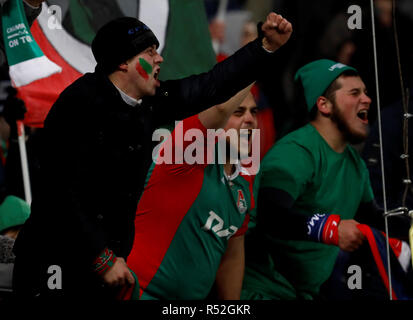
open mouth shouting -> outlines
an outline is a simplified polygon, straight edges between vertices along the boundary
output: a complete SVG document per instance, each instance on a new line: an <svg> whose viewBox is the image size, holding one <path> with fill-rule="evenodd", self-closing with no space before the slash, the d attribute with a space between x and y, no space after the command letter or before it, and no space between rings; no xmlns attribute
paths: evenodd
<svg viewBox="0 0 413 320"><path fill-rule="evenodd" d="M365 124L368 124L368 111L370 110L366 109L362 109L357 113L357 117Z"/></svg>
<svg viewBox="0 0 413 320"><path fill-rule="evenodd" d="M155 78L156 84L158 86L160 85L159 76L160 71L160 67L159 67L155 69L153 75L154 80Z"/></svg>

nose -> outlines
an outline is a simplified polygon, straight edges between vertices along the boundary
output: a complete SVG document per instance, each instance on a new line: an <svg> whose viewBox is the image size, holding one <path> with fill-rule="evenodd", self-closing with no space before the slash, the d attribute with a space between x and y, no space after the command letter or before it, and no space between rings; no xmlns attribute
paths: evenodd
<svg viewBox="0 0 413 320"><path fill-rule="evenodd" d="M370 105L372 101L370 97L365 93L363 93L362 96L362 103Z"/></svg>
<svg viewBox="0 0 413 320"><path fill-rule="evenodd" d="M256 118L250 111L246 111L248 112L245 112L243 122L245 123L243 124L252 128L255 128Z"/></svg>
<svg viewBox="0 0 413 320"><path fill-rule="evenodd" d="M163 57L157 52L156 56L154 60L155 63L160 64L164 61Z"/></svg>

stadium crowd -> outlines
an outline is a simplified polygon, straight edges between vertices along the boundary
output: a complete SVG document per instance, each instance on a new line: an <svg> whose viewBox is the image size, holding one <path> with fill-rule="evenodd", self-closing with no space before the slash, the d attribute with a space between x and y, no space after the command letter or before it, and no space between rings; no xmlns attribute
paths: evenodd
<svg viewBox="0 0 413 320"><path fill-rule="evenodd" d="M151 26L133 17L116 17L99 25L90 45L96 64L95 72L85 73L61 92L48 113L42 129L25 126L33 202L29 205L25 201L16 122L25 118L27 105L19 98L17 90L8 86L8 69L4 47L0 48L1 77L5 82L0 127L0 298L46 298L153 300L339 300L388 299L387 257L391 261L393 299L413 299L412 259L409 244L410 218L407 214L390 218L387 235L383 216L385 200L389 209L413 206L413 190L409 185L409 158L403 136L411 133L403 129L404 105L411 109L407 98L412 84L413 47L408 39L413 13L408 1L400 1L395 11L392 0L375 0L376 29L381 107L384 137L384 169L388 199L383 198L373 56L368 1L352 1L360 10L363 29L349 29L348 1L263 1L261 6L250 0L230 0L224 14L219 1L205 0L203 4L218 62L208 71L176 79L160 80L159 75L167 58L159 51L160 43ZM40 13L43 1L23 0L25 15L30 26ZM349 268L354 265L362 267L363 287L356 290L351 286ZM390 258L386 252L386 236L390 244Z"/></svg>

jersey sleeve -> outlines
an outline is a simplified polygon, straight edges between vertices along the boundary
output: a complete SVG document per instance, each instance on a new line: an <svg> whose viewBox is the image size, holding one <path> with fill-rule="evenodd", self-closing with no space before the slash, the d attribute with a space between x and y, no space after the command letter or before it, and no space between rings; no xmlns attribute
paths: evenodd
<svg viewBox="0 0 413 320"><path fill-rule="evenodd" d="M248 214L246 214L244 221L241 227L233 236L234 237L242 236L243 235L247 232L248 228L248 224L250 219L250 215Z"/></svg>
<svg viewBox="0 0 413 320"><path fill-rule="evenodd" d="M295 201L302 192L303 192L310 181L314 173L314 161L309 151L297 144L291 142L285 143L277 144L272 148L264 159L260 175L259 188L273 188L282 190L287 192Z"/></svg>

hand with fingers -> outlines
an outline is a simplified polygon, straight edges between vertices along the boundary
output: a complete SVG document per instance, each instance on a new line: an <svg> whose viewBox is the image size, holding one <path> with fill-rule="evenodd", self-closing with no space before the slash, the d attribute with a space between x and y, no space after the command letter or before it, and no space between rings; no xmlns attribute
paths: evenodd
<svg viewBox="0 0 413 320"><path fill-rule="evenodd" d="M358 249L362 244L364 240L364 236L357 226L359 223L354 220L341 220L338 226L338 244L339 248L343 250L348 252L352 252Z"/></svg>
<svg viewBox="0 0 413 320"><path fill-rule="evenodd" d="M290 37L292 33L293 29L291 24L288 20L277 14L272 11L267 17L265 22L262 25L262 31L264 35L263 41L263 45L267 50L271 51L275 51L286 43Z"/></svg>
<svg viewBox="0 0 413 320"><path fill-rule="evenodd" d="M109 268L103 275L103 279L105 283L110 287L119 287L127 285L131 286L136 282L126 263L123 258L117 257L115 262L112 267Z"/></svg>

